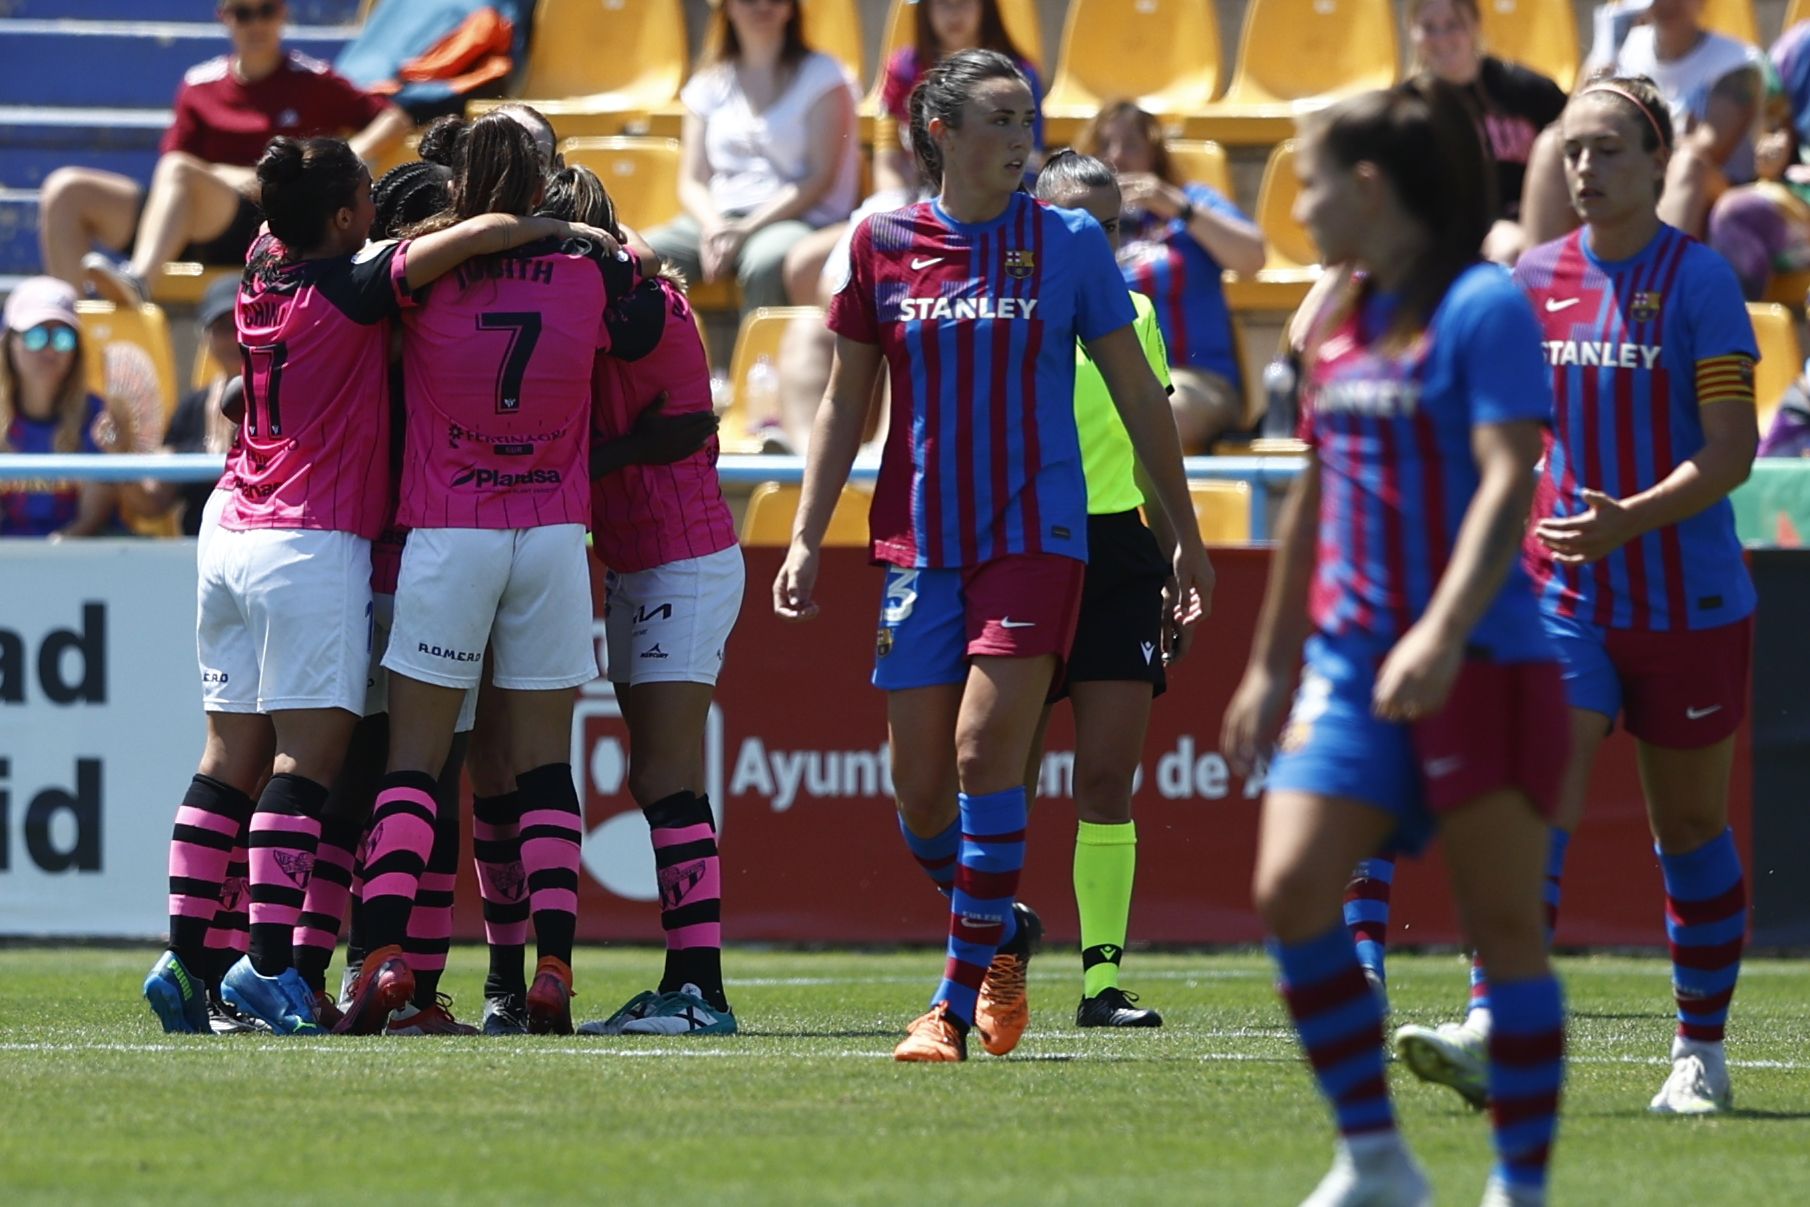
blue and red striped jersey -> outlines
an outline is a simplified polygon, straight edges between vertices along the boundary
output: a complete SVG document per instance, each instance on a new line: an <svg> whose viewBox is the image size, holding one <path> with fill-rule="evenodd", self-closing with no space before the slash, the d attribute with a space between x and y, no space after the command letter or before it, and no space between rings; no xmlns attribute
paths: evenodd
<svg viewBox="0 0 1810 1207"><path fill-rule="evenodd" d="M1758 359L1755 339L1735 274L1720 255L1674 228L1666 226L1636 257L1612 262L1596 258L1582 229L1525 253L1514 275L1537 309L1556 403L1554 426L1534 515L1572 516L1586 510L1580 493L1585 487L1622 499L1650 488L1703 448L1705 439L1697 395L1696 368L1704 360L1737 354ZM1559 565L1535 538L1528 540L1528 562L1543 607L1560 615L1581 617L1604 627L1656 631L1695 630L1736 622L1753 611L1756 596L1742 558L1731 504L1725 499L1678 523L1646 534L1595 563L1583 567Z"/></svg>
<svg viewBox="0 0 1810 1207"><path fill-rule="evenodd" d="M1241 369L1222 281L1222 266L1188 231L1180 219L1146 214L1138 223L1123 226L1124 240L1118 254L1125 285L1152 299L1172 365L1194 367L1221 375L1242 391ZM1207 185L1189 184L1182 191L1197 208L1240 219L1246 218L1235 204Z"/></svg>
<svg viewBox="0 0 1810 1207"><path fill-rule="evenodd" d="M828 325L842 338L880 346L889 367L892 398L891 424L870 516L874 560L909 567L969 567L1014 553L1047 553L1086 559L1087 498L1074 413L1075 340L1089 341L1131 324L1136 317L1104 232L1092 217L1015 194L999 218L977 224L958 223L933 200L864 219L852 236L849 277L832 301Z"/></svg>
<svg viewBox="0 0 1810 1207"><path fill-rule="evenodd" d="M1371 288L1338 326L1319 340L1308 367L1302 435L1316 450L1322 475L1317 568L1309 609L1320 632L1371 639L1385 647L1401 637L1424 612L1446 567L1481 477L1471 447L1473 427L1521 421L1546 422L1551 408L1550 386L1539 353L1538 326L1527 302L1500 268L1481 264L1466 269L1448 289L1423 333L1404 349L1383 341L1399 299ZM1553 657L1525 571L1517 564L1466 643L1499 662Z"/></svg>

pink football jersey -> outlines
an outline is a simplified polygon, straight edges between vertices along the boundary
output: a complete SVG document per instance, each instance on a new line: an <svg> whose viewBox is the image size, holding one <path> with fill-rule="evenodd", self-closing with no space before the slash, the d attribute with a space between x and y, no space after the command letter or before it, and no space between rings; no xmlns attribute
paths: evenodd
<svg viewBox="0 0 1810 1207"><path fill-rule="evenodd" d="M588 445L591 377L595 354L610 347L605 308L634 285L634 267L584 243L547 241L465 264L429 287L405 319L404 369L407 428L398 520L409 527L524 528L589 521Z"/></svg>
<svg viewBox="0 0 1810 1207"><path fill-rule="evenodd" d="M354 256L284 263L282 245L265 231L253 245L235 309L238 337L243 351L245 409L240 448L228 469L233 495L222 515L222 525L231 529L272 528L343 531L372 539L383 527L392 486L386 370L390 320L410 303L404 284L408 243L370 244Z"/></svg>

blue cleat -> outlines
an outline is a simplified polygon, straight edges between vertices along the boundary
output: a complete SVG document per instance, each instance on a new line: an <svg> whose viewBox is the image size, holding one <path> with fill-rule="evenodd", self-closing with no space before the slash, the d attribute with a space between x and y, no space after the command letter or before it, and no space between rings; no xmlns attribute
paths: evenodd
<svg viewBox="0 0 1810 1207"><path fill-rule="evenodd" d="M211 1034L205 985L192 976L174 952L166 951L156 963L144 982L142 992L158 1017L166 1033L188 1033Z"/></svg>
<svg viewBox="0 0 1810 1207"><path fill-rule="evenodd" d="M241 1013L265 1024L275 1035L324 1035L316 1019L313 992L292 967L274 978L259 975L247 955L233 965L222 980L221 991L226 1002Z"/></svg>

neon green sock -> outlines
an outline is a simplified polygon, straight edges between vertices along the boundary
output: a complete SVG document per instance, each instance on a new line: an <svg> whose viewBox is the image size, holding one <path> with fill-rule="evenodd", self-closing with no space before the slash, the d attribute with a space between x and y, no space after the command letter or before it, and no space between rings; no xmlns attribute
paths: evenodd
<svg viewBox="0 0 1810 1207"><path fill-rule="evenodd" d="M1077 830L1073 876L1081 928L1081 941L1084 976L1084 996L1091 997L1118 984L1119 967L1127 937L1128 917L1136 863L1136 833L1134 823L1099 824L1081 821Z"/></svg>

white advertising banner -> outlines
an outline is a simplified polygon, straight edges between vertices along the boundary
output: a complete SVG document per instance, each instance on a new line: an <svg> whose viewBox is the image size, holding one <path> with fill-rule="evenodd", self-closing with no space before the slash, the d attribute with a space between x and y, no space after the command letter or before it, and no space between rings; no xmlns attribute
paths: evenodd
<svg viewBox="0 0 1810 1207"><path fill-rule="evenodd" d="M195 554L193 541L94 540L55 544L0 540L0 935L154 937L166 932L167 846L174 814L199 759L205 731L199 696L195 644Z"/></svg>

